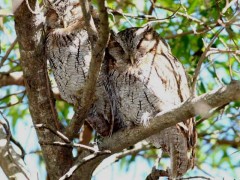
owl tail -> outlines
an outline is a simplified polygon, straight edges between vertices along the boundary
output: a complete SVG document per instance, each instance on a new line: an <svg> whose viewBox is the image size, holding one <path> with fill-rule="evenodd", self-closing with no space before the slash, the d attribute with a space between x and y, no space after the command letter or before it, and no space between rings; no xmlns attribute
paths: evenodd
<svg viewBox="0 0 240 180"><path fill-rule="evenodd" d="M188 141L188 140L178 127L174 126L176 127L171 127L166 129L159 133L148 138L147 141L148 141L154 145L155 147L160 148L164 151L163 152L167 153L170 157L171 164L169 169L167 170L168 172L169 179L175 179L181 177L190 169L194 166L194 157L192 148L190 148Z"/></svg>

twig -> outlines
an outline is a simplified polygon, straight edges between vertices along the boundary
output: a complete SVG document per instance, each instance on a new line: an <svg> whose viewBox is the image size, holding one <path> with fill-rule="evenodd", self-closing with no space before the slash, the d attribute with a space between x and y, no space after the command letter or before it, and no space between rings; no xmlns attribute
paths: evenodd
<svg viewBox="0 0 240 180"><path fill-rule="evenodd" d="M73 147L78 147L88 151L96 153L97 152L99 152L98 149L96 149L86 145L76 143L72 143L64 134L57 130L55 130L52 128L46 125L42 124L36 124L35 127L38 128L44 128L49 130L54 134L56 135L66 143L56 141L54 142L40 142L41 144L46 145L54 145L58 146Z"/></svg>
<svg viewBox="0 0 240 180"><path fill-rule="evenodd" d="M226 104L220 107L217 107L217 108L211 111L206 114L205 115L205 116L201 118L201 119L196 122L196 126L200 125L201 123L212 116L216 113L220 111L222 109L227 105L229 104Z"/></svg>
<svg viewBox="0 0 240 180"><path fill-rule="evenodd" d="M151 3L151 7L149 8L148 15L151 15L153 11L156 13L155 8L155 6L156 0L150 0Z"/></svg>
<svg viewBox="0 0 240 180"><path fill-rule="evenodd" d="M2 67L4 63L8 58L9 55L17 43L18 42L16 38L14 41L6 52L2 59L0 63L0 69Z"/></svg>
<svg viewBox="0 0 240 180"><path fill-rule="evenodd" d="M67 173L58 180L64 180L72 176L75 171L83 164L99 156L109 154L112 152L108 151L100 151L102 152L98 152L90 155L78 161L75 165L71 167Z"/></svg>
<svg viewBox="0 0 240 180"><path fill-rule="evenodd" d="M191 176L193 177L181 178L180 179L180 180L184 180L193 179L198 179L196 178L202 179L211 180L211 178L209 178L202 176Z"/></svg>
<svg viewBox="0 0 240 180"><path fill-rule="evenodd" d="M205 174L213 178L213 176L209 173L203 169L197 164L199 163L196 163L196 167Z"/></svg>
<svg viewBox="0 0 240 180"><path fill-rule="evenodd" d="M51 127L44 124L37 124L33 127L41 129L39 128L42 128L47 129L51 132L56 135L66 143L71 143L71 142L68 138L68 137L64 135L64 134L59 131L52 128Z"/></svg>
<svg viewBox="0 0 240 180"><path fill-rule="evenodd" d="M61 146L68 147L72 148L75 147L90 151L90 152L97 153L99 152L99 150L92 147L81 144L75 143L66 143L57 141L53 142L49 142L41 141L43 142L39 142L41 143L39 144L46 145Z"/></svg>
<svg viewBox="0 0 240 180"><path fill-rule="evenodd" d="M212 45L215 41L217 37L218 37L222 30L229 26L236 21L237 18L240 13L240 11L236 13L235 14L230 20L226 22L221 24L223 27L220 28L220 29L214 36L206 48L206 49L202 55L201 56L198 62L193 79L191 93L192 97L193 96L195 91L197 79L203 62L204 60L207 56L207 54L210 49Z"/></svg>
<svg viewBox="0 0 240 180"><path fill-rule="evenodd" d="M154 16L150 15L134 15L126 13L123 13L117 10L113 9L109 7L108 8L109 13L113 14L114 15L119 15L124 17L128 17L130 18L143 20L156 21L165 21L165 20L173 18L173 17L177 12L180 8L182 6L179 6L178 9L173 12L174 13L169 16L165 18L158 18Z"/></svg>
<svg viewBox="0 0 240 180"><path fill-rule="evenodd" d="M10 97L11 96L19 95L20 94L24 93L25 94L26 93L25 89L24 91L17 92L15 93L9 94L1 98L0 99L1 102L3 100Z"/></svg>
<svg viewBox="0 0 240 180"><path fill-rule="evenodd" d="M195 30L193 30L177 34L169 35L164 38L167 39L172 39L178 37L184 36L186 35L193 34L198 35L203 34L210 31L214 28L220 25L216 24L213 24L212 26L208 26L206 29L206 27Z"/></svg>
<svg viewBox="0 0 240 180"><path fill-rule="evenodd" d="M8 108L12 106L14 106L18 104L23 102L23 98L25 97L25 94L26 96L25 91L23 95L16 103L6 103L8 104L4 106L0 106L0 109L3 109Z"/></svg>
<svg viewBox="0 0 240 180"><path fill-rule="evenodd" d="M172 12L177 12L175 14L186 18L201 25L205 24L203 23L205 22L203 22L198 19L187 14L185 14L181 12L173 10L173 9L161 6L157 6L155 5L156 8L158 8L166 10Z"/></svg>
<svg viewBox="0 0 240 180"><path fill-rule="evenodd" d="M238 1L239 0L232 0L229 4L228 1L226 1L227 3L225 7L223 8L222 13L224 14L232 5Z"/></svg>
<svg viewBox="0 0 240 180"><path fill-rule="evenodd" d="M128 156L129 155L135 155L139 153L141 151L150 150L148 149L153 149L153 147L149 145L145 145L142 143L138 143L138 145L137 143L133 149L125 150L119 153L115 154L111 156L102 163L94 172L93 176L95 176L103 170L110 166L111 165L124 157Z"/></svg>
<svg viewBox="0 0 240 180"><path fill-rule="evenodd" d="M193 78L192 86L191 91L191 95L194 96L196 85L197 79L200 72L200 71L202 64L207 56L207 54L211 47L215 41L216 39L222 31L224 28L223 26L214 36L209 43L205 50L201 56L199 60L196 68L195 71Z"/></svg>
<svg viewBox="0 0 240 180"><path fill-rule="evenodd" d="M209 53L208 51L207 56L214 54L224 53L231 54L240 55L240 50L236 50L226 49L211 48L210 47Z"/></svg>
<svg viewBox="0 0 240 180"><path fill-rule="evenodd" d="M94 22L93 18L91 14L90 5L88 1L89 0L81 0L80 2L85 22L85 25L87 29L89 38L91 42L92 48L93 48L96 41L98 37L98 33L95 25Z"/></svg>

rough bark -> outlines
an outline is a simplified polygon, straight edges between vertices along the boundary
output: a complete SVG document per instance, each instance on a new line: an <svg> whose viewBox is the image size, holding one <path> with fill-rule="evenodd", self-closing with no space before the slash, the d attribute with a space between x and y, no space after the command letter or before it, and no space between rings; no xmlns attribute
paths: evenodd
<svg viewBox="0 0 240 180"><path fill-rule="evenodd" d="M29 107L32 118L34 124L40 124L38 123L46 124L51 127L56 129L60 127L60 126L56 119L56 114L55 109L51 107L54 104L52 92L50 90L50 86L48 77L46 69L46 62L43 51L42 30L41 32L43 20L42 14L35 15L30 12L25 3L22 3L19 8L15 12L15 27L19 44L21 59L21 64L29 102ZM67 148L61 147L42 146L43 155L46 163L48 174L51 179L57 179L69 169L72 163L72 154L71 149ZM41 129L37 129L37 133L40 141L45 141L52 142L56 140L56 136L49 131ZM38 10L38 5L36 0L29 0L29 3L32 9Z"/></svg>

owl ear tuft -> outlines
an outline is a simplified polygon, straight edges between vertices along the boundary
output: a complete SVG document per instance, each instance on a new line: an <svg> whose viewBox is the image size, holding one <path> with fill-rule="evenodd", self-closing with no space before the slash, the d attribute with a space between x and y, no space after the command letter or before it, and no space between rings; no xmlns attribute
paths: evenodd
<svg viewBox="0 0 240 180"><path fill-rule="evenodd" d="M121 43L121 39L118 34L119 33L114 32L116 31L110 30L110 43L114 43L116 44L112 46L120 46L118 45L122 46L120 45Z"/></svg>
<svg viewBox="0 0 240 180"><path fill-rule="evenodd" d="M110 38L116 39L117 35L117 33L112 30L110 30Z"/></svg>
<svg viewBox="0 0 240 180"><path fill-rule="evenodd" d="M142 37L147 33L152 30L152 27L148 24L144 26L137 29L136 33L135 31L136 35L137 36L141 37L142 35Z"/></svg>

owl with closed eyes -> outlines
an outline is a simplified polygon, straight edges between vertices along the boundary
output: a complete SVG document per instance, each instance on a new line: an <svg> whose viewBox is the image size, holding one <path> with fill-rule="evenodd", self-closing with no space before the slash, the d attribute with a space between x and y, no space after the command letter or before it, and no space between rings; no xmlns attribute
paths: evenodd
<svg viewBox="0 0 240 180"><path fill-rule="evenodd" d="M51 1L49 0L50 6L46 14L46 25L47 33L45 45L45 53L48 60L61 96L63 100L64 100L71 104L75 105L79 103L81 98L82 93L88 74L89 67L91 59L91 45L85 25L80 5L68 3L68 0L60 1ZM105 75L103 71L102 71L99 78L96 89L96 102L91 109L87 120L89 123L100 135L105 136L111 134L113 127L112 123L113 115L105 88L104 83ZM98 23L97 15L93 12L95 23Z"/></svg>
<svg viewBox="0 0 240 180"><path fill-rule="evenodd" d="M112 100L116 104L117 113L127 127L134 125L147 125L156 114L164 110L168 110L186 100L190 95L186 74L182 65L172 54L168 44L149 26L138 28L130 28L112 35L108 48L109 60L109 90L112 95ZM165 152L169 154L171 161L171 166L168 170L169 177L174 178L181 177L186 171L194 166L194 152L196 141L196 131L194 125L194 119L189 119L149 137L147 141L153 144L155 147L160 148Z"/></svg>

